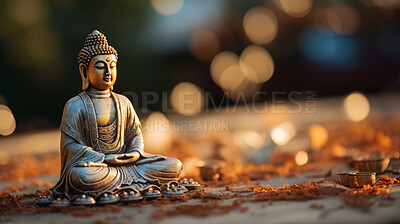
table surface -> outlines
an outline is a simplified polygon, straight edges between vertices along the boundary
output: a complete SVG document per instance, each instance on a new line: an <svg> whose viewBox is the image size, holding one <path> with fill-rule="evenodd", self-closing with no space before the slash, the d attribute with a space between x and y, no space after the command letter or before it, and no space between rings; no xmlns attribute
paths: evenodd
<svg viewBox="0 0 400 224"><path fill-rule="evenodd" d="M395 200L384 206L377 203L370 207L366 208L361 208L346 206L343 201L336 197L304 201L276 201L271 204L267 202L246 202L241 205L249 208L245 211L241 211L237 209L232 209L227 214L198 217L184 215L164 217L160 219L152 217L154 212L161 209L169 209L174 206L187 204L192 205L203 203L200 199L193 199L175 204L168 204L162 207L149 204L138 207L122 206L123 210L119 213L105 212L96 212L91 216L87 217L75 216L69 214L57 213L44 213L29 215L25 214L21 214L6 216L4 221L11 223L99 223L100 220L109 223L169 223L173 224L178 223L235 223L393 223L400 220L400 193L398 188L392 190L391 195ZM294 178L272 178L266 181L263 181L259 184L275 187L280 187L284 182L290 185L306 181L312 181L312 178L300 177ZM204 189L207 192L218 194L229 193L225 188L220 188L213 187ZM37 180L54 182L57 181L58 176L42 176ZM31 187L15 194L31 193L38 189L38 187ZM235 199L227 199L220 202L223 204L232 204ZM4 181L0 183L1 189L13 183ZM311 204L317 204L323 208L312 208ZM249 186L238 185L237 188Z"/></svg>
<svg viewBox="0 0 400 224"><path fill-rule="evenodd" d="M150 204L139 207L123 206L123 210L119 213L103 212L96 212L93 216L83 217L59 213L44 213L31 215L21 214L7 216L3 221L11 223L133 223L210 223L311 223L395 223L400 221L400 190L395 188L391 190L391 195L395 200L384 206L377 203L367 208L361 208L345 206L343 201L336 197L305 201L277 201L270 204L266 202L247 202L242 205L250 209L244 211L233 209L227 214L203 217L196 217L184 215L176 216L170 216L159 219L153 218L153 213L161 208ZM32 153L39 153L57 152L59 143L59 131L55 130L45 132L25 135L13 136L0 139L0 158L16 156L28 149ZM334 111L342 101L337 99L318 101L318 114L311 115L297 115L304 117L295 120L307 121L307 118L313 120L318 119L323 122L339 115ZM278 187L285 183L292 184L313 180L305 174L299 177L293 178L274 177L266 181L262 181L260 184ZM399 107L399 101L391 98L399 99L397 94L389 99L383 100L378 97L371 100L371 106L378 109L391 108L391 113L397 113ZM58 182L58 174L49 176L41 176L35 179L52 183ZM218 194L228 192L223 188L206 188L205 191ZM8 181L0 181L0 190L4 191L5 187L16 184ZM186 202L178 203L191 205L203 203L200 199L193 199ZM31 187L14 194L33 193L38 187ZM346 167L337 166L331 173L345 171ZM222 200L222 204L232 204L235 199ZM161 209L168 209L177 204L168 204ZM321 205L319 209L310 207L313 204ZM384 102L397 102L396 106L391 105ZM266 116L264 115L252 115L253 119L258 120L257 116ZM211 117L203 117L202 119L208 119ZM239 128L241 123L236 124ZM326 174L325 170L320 172ZM247 124L252 123L246 120Z"/></svg>

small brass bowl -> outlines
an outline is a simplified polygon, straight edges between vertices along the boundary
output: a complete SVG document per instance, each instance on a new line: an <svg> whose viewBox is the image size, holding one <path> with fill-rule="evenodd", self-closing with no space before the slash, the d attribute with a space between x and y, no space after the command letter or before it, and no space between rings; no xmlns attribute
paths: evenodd
<svg viewBox="0 0 400 224"><path fill-rule="evenodd" d="M225 162L216 160L212 161L206 162L205 163L199 166L200 170L200 174L203 180L205 181L220 180L224 174Z"/></svg>
<svg viewBox="0 0 400 224"><path fill-rule="evenodd" d="M357 182L360 187L366 185L375 185L376 181L376 173L374 172L357 172L356 174Z"/></svg>
<svg viewBox="0 0 400 224"><path fill-rule="evenodd" d="M349 185L350 187L350 175L355 174L355 172L340 172L342 173L337 173L338 176L339 174L340 179L340 183L343 185L348 187Z"/></svg>
<svg viewBox="0 0 400 224"><path fill-rule="evenodd" d="M357 182L357 177L356 173L350 173L349 176L349 186L352 187L350 188L359 187L358 180Z"/></svg>
<svg viewBox="0 0 400 224"><path fill-rule="evenodd" d="M376 159L370 160L372 159L364 160L355 160L354 163L355 168L359 171L364 172L369 172L382 173L385 171L389 164L390 160L389 158L384 158L380 159Z"/></svg>
<svg viewBox="0 0 400 224"><path fill-rule="evenodd" d="M376 173L374 172L341 172L343 173L338 173L336 174L340 176L340 181L342 185L347 186L352 188L357 187L361 187L368 184L372 186L376 183Z"/></svg>

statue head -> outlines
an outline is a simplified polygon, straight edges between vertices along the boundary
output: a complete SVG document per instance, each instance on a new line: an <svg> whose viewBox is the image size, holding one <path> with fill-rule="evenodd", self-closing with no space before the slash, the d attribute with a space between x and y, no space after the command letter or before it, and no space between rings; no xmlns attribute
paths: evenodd
<svg viewBox="0 0 400 224"><path fill-rule="evenodd" d="M98 90L112 90L114 84L116 80L117 74L116 65L118 57L116 50L112 46L108 45L107 39L103 34L96 30L87 36L84 46L79 53L78 58L79 70L81 75L82 81L82 89L87 90L90 86Z"/></svg>

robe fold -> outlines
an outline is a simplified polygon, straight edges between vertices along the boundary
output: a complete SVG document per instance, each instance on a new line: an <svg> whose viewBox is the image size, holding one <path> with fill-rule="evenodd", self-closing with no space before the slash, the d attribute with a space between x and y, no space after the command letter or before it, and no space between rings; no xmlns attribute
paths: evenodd
<svg viewBox="0 0 400 224"><path fill-rule="evenodd" d="M172 160L163 156L150 154L143 151L143 138L141 132L141 124L131 103L125 96L111 92L111 95L115 103L117 114L116 116L117 130L116 136L113 142L109 143L104 142L99 139L98 129L94 107L90 98L86 92L83 92L68 101L64 108L60 129L61 133L60 153L61 155L61 169L60 180L51 190L58 195L63 194L71 198L71 192L80 193L96 194L106 190L115 190L122 186L141 186L147 183L156 184L165 181L177 180L183 167L179 160ZM94 163L103 163L105 155L110 154L121 154L137 151L141 156L135 163L123 166L95 167L81 167L83 163L93 162ZM75 186L71 181L77 178L82 182L82 186ZM89 182L94 180L94 184Z"/></svg>

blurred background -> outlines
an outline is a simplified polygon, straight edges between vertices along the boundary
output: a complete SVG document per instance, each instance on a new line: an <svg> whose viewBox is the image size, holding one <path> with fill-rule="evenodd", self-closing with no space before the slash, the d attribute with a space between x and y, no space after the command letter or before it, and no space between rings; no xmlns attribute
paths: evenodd
<svg viewBox="0 0 400 224"><path fill-rule="evenodd" d="M141 118L145 119L151 111L163 111L163 103L176 110L169 114L180 113L177 92L190 91L203 96L205 93L218 103L229 95L228 105L254 100L259 103L273 101L271 94L278 91L285 92L281 97L286 98L291 91L307 92L312 90L315 98L322 99L357 91L362 102L364 94L386 94L400 91L400 0L364 0L354 1L326 0L322 1L304 0L274 0L256 1L234 0L204 1L186 0L117 1L105 0L89 1L67 0L6 0L0 2L0 63L1 69L0 106L0 134L4 136L21 133L57 128L60 122L64 104L71 98L81 92L81 79L78 71L77 56L87 35L96 29L105 34L109 42L119 53L118 78L114 91L128 96L133 102ZM156 92L160 99L142 108L143 92ZM195 115L211 106L201 98L190 113L184 115ZM253 98L256 91L265 93ZM307 94L298 94L300 98L305 98ZM163 91L168 97L161 98Z"/></svg>

